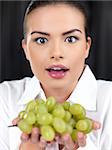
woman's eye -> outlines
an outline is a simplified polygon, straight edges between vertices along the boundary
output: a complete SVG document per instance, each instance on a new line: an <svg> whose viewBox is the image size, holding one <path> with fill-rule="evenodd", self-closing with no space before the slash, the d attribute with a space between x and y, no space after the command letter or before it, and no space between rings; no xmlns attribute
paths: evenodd
<svg viewBox="0 0 112 150"><path fill-rule="evenodd" d="M65 42L71 43L75 43L78 39L78 38L74 36L69 36L71 37L67 37L65 40Z"/></svg>
<svg viewBox="0 0 112 150"><path fill-rule="evenodd" d="M36 43L41 44L45 44L48 40L46 38L40 37L35 39Z"/></svg>

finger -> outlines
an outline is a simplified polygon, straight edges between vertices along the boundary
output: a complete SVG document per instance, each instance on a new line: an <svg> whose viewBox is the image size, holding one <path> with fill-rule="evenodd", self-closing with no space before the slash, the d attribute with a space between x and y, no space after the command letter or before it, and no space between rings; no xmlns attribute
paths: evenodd
<svg viewBox="0 0 112 150"><path fill-rule="evenodd" d="M65 146L65 149L68 150L75 150L74 147L74 143L70 135L68 134L66 134L62 136L63 142Z"/></svg>
<svg viewBox="0 0 112 150"><path fill-rule="evenodd" d="M47 143L47 142L41 135L39 144L41 149L44 149L46 147Z"/></svg>
<svg viewBox="0 0 112 150"><path fill-rule="evenodd" d="M82 132L78 132L77 136L77 140L79 147L84 147L86 144L86 137L87 139L86 134L85 136Z"/></svg>
<svg viewBox="0 0 112 150"><path fill-rule="evenodd" d="M52 140L54 141L49 141L45 142L48 144L46 145L51 145L55 144L56 141Z"/></svg>
<svg viewBox="0 0 112 150"><path fill-rule="evenodd" d="M20 120L20 118L18 117L16 118L12 121L13 126L14 125L17 125Z"/></svg>
<svg viewBox="0 0 112 150"><path fill-rule="evenodd" d="M25 133L22 133L20 138L21 138L22 143L26 142L27 140L28 142L29 136L29 135Z"/></svg>
<svg viewBox="0 0 112 150"><path fill-rule="evenodd" d="M33 143L37 143L39 140L39 129L35 127L32 129L31 138L31 142Z"/></svg>
<svg viewBox="0 0 112 150"><path fill-rule="evenodd" d="M93 121L93 129L96 130L101 128L101 123L97 121Z"/></svg>
<svg viewBox="0 0 112 150"><path fill-rule="evenodd" d="M79 147L78 143L75 143L74 145L74 149L72 150L77 150Z"/></svg>
<svg viewBox="0 0 112 150"><path fill-rule="evenodd" d="M61 149L62 150L64 147L64 143L61 137L59 137L61 136L57 134L55 137L55 140L58 144L59 150Z"/></svg>
<svg viewBox="0 0 112 150"><path fill-rule="evenodd" d="M63 140L60 136L61 135L57 135L56 134L55 139L58 144L62 144L63 146L63 143L64 145Z"/></svg>

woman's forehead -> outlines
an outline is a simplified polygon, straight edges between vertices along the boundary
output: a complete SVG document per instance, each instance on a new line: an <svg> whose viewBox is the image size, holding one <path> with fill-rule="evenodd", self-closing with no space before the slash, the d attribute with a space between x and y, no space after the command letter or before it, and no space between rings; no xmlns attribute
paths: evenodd
<svg viewBox="0 0 112 150"><path fill-rule="evenodd" d="M74 6L72 6L68 4L53 4L55 5L51 4L53 5L49 5L38 7L31 11L30 14L27 14L33 16L35 14L39 14L40 16L41 13L44 14L44 15L49 13L50 16L51 12L55 13L53 12L57 13L56 14L60 12L64 14L67 14L67 12L75 13L79 14L79 13L83 15L84 17L84 15L80 9Z"/></svg>
<svg viewBox="0 0 112 150"><path fill-rule="evenodd" d="M49 28L53 27L52 28L57 26L57 27L59 26L63 28L65 27L63 26L76 26L74 25L79 26L84 26L84 17L81 11L78 9L74 7L72 7L68 5L61 5L63 4L59 5L59 4L57 5L50 5L38 8L33 11L32 12L30 15L29 14L27 20L29 28L30 26L34 27L38 26L40 29L40 27L44 28L48 27Z"/></svg>

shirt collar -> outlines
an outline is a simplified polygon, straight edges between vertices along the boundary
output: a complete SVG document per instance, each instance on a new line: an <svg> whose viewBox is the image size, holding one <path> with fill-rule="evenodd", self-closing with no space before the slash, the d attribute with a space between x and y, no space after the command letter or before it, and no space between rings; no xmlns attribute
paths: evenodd
<svg viewBox="0 0 112 150"><path fill-rule="evenodd" d="M95 78L88 65L87 64L82 75L76 87L72 93L68 100L69 101L72 103L78 103L85 107L87 109L85 110L96 111L96 103L97 87L97 83ZM19 99L18 104L19 105L27 104L27 103L33 99L34 99L41 93L45 99L45 94L44 96L43 91L41 87L38 79L34 76L26 86L26 88L21 98Z"/></svg>
<svg viewBox="0 0 112 150"><path fill-rule="evenodd" d="M78 103L82 105L82 107L83 105L85 109L91 111L96 111L96 104L97 88L97 82L95 78L88 65L86 65L85 69L76 87L72 93L68 100L69 101L72 103Z"/></svg>
<svg viewBox="0 0 112 150"><path fill-rule="evenodd" d="M41 87L38 79L34 76L35 77L32 77L30 81L26 84L24 93L22 95L17 104L20 105L26 104L30 101L36 98L37 94L38 96L41 91Z"/></svg>

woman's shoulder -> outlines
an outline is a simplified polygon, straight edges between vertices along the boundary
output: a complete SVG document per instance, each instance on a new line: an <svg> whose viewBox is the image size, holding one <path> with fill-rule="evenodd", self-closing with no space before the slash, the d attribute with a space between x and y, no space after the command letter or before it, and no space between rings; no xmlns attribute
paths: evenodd
<svg viewBox="0 0 112 150"><path fill-rule="evenodd" d="M97 80L98 86L100 88L104 89L108 89L109 90L110 89L111 91L112 87L112 81L104 80Z"/></svg>
<svg viewBox="0 0 112 150"><path fill-rule="evenodd" d="M97 84L98 90L97 90L99 94L103 96L103 97L106 96L111 97L112 100L112 81L102 80L97 80Z"/></svg>
<svg viewBox="0 0 112 150"><path fill-rule="evenodd" d="M24 92L22 91L24 91L26 86L31 79L30 77L25 77L23 78L18 80L4 81L1 83L0 84L0 97L2 97L3 99L4 96L7 97L10 95L16 95L14 94L19 95L22 93Z"/></svg>
<svg viewBox="0 0 112 150"><path fill-rule="evenodd" d="M25 85L31 78L29 77L24 77L24 78L16 80L4 81L0 83L0 91L3 90L7 90L11 88L20 88L21 87ZM20 86L20 87L19 87L19 86Z"/></svg>

